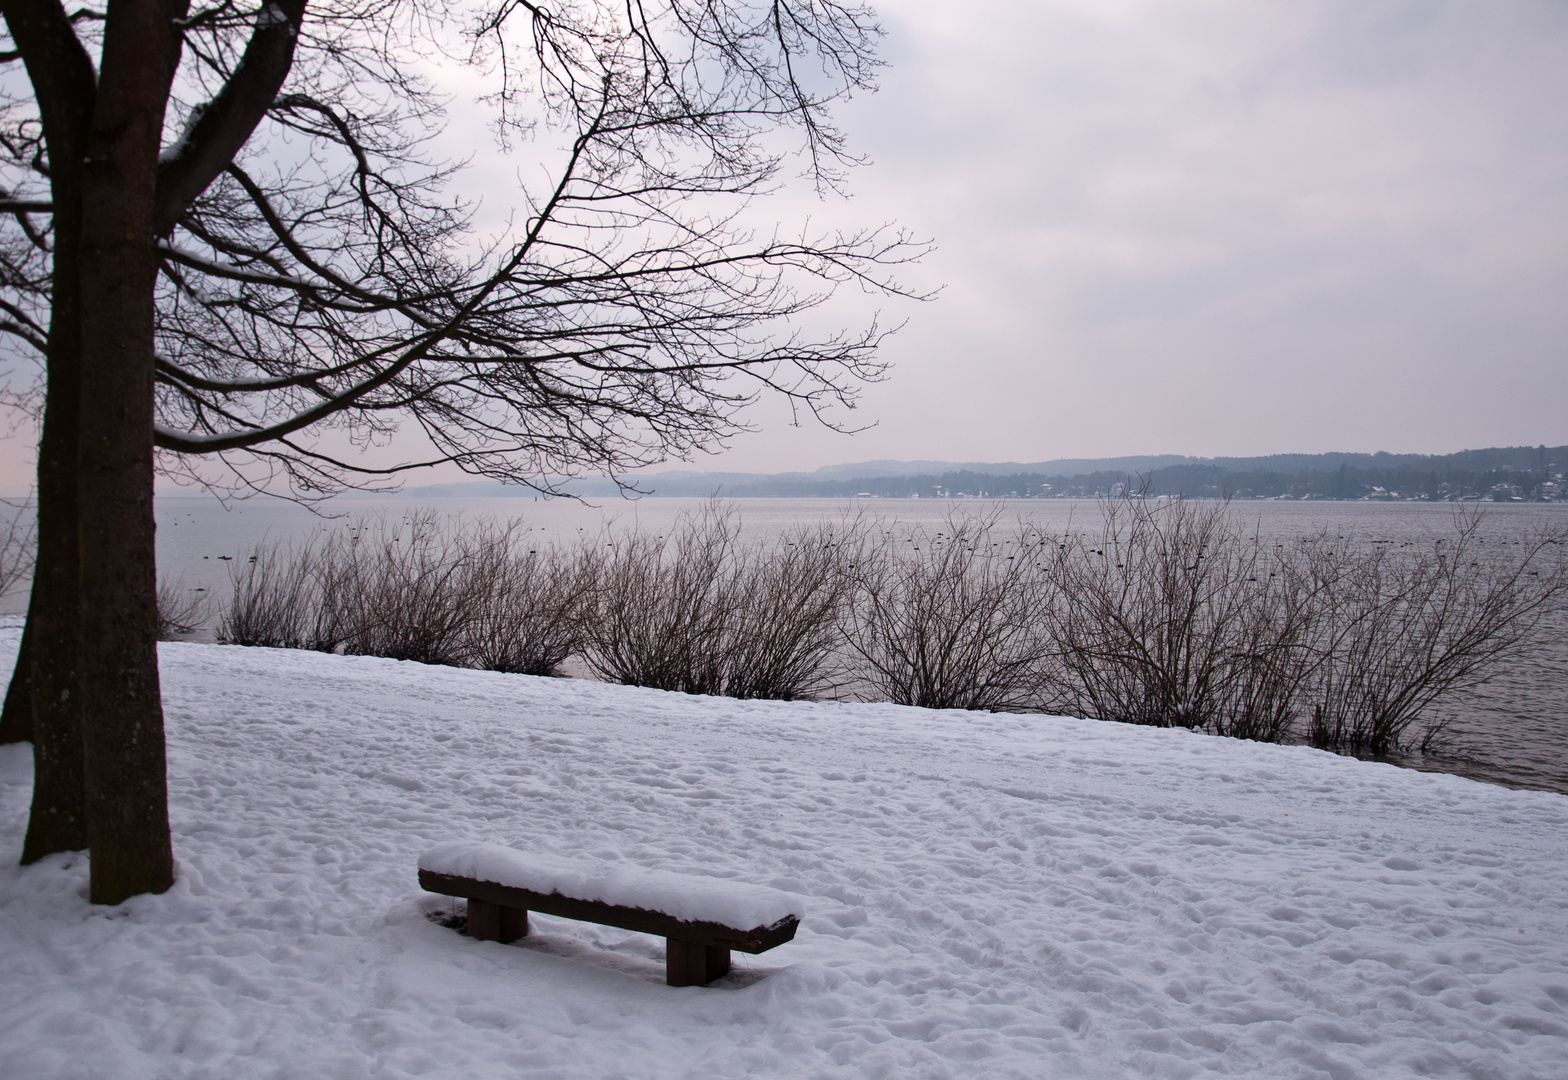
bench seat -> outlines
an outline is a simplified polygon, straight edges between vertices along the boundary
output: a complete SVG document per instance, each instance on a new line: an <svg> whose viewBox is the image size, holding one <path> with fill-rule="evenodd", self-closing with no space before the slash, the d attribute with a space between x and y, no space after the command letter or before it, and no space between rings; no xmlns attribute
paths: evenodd
<svg viewBox="0 0 1568 1080"><path fill-rule="evenodd" d="M618 862L591 862L524 853L501 845L473 842L453 842L428 849L419 860L419 884L428 891L468 899L468 934L478 939L508 942L528 934L528 910L667 938L667 984L674 986L705 985L729 971L731 950L757 954L792 940L804 910L797 897L777 890L727 880L640 869Z"/></svg>

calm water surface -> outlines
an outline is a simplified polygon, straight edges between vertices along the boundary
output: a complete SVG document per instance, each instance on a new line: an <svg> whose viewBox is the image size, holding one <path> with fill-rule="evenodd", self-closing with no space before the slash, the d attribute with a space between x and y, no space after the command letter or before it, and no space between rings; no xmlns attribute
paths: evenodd
<svg viewBox="0 0 1568 1080"><path fill-rule="evenodd" d="M159 567L162 578L217 601L229 593L229 568L249 555L257 543L272 540L299 542L349 528L354 519L378 513L394 520L426 508L452 518L518 518L544 542L573 540L612 527L634 527L662 533L703 502L695 499L598 500L590 504L528 497L470 499L338 498L317 513L281 500L255 498L223 505L209 496L161 496L157 502ZM1448 744L1444 753L1402 757L1395 764L1457 773L1492 782L1568 793L1568 612L1558 611L1536 640L1499 669L1489 684L1439 704L1429 715L1445 722ZM1101 517L1094 501L1026 500L999 504L949 503L932 500L856 500L751 499L737 501L744 535L764 537L799 523L838 519L857 511L910 525L937 525L950 512L998 510L1005 522L1021 517L1047 530L1097 525ZM1232 508L1267 537L1286 539L1318 533L1399 544L1452 531L1454 509L1444 504L1332 502L1246 502ZM1482 531L1487 543L1511 544L1538 528L1568 525L1568 506L1541 504L1487 506ZM18 610L21 597L11 596L11 610Z"/></svg>

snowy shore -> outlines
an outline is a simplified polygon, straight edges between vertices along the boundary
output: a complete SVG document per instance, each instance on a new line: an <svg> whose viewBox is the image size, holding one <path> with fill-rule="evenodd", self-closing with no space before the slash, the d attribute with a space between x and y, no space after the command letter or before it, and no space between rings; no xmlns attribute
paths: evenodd
<svg viewBox="0 0 1568 1080"><path fill-rule="evenodd" d="M1193 1077L1561 1077L1568 1058L1568 796L1512 790L1287 747L1057 718L927 711L886 705L746 702L318 654L185 644L162 646L178 885L107 911L85 903L85 860L63 855L17 870L30 786L30 747L0 747L0 1073L22 1077ZM414 866L422 849L447 839L495 840L542 854L603 858L772 886L805 898L808 914L795 941L757 957L736 955L736 971L710 989L663 986L662 940L536 915L534 935L510 946L471 941L429 919L457 903L418 890ZM0 650L8 671L17 631L4 630Z"/></svg>

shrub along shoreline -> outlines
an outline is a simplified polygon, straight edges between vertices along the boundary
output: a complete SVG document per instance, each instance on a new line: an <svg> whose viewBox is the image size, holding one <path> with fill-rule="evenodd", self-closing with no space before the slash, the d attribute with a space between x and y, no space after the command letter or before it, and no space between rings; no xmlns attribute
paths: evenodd
<svg viewBox="0 0 1568 1080"><path fill-rule="evenodd" d="M264 544L232 571L232 594L221 610L216 638L224 643L321 650L542 675L555 674L573 656L606 682L745 698L874 700L938 708L1050 712L1375 755L1431 749L1444 725L1427 717L1434 701L1482 682L1568 598L1568 531L1543 529L1507 547L1484 542L1480 513L1460 511L1446 535L1397 547L1320 533L1277 543L1248 528L1227 504L1132 498L1106 500L1097 525L1054 533L989 515L954 515L932 530L861 516L796 528L762 543L744 540L735 508L717 501L683 519L666 535L613 530L571 545L539 545L518 522L446 521L433 512L362 520L341 534L304 546ZM191 622L192 613L170 611L165 623Z"/></svg>

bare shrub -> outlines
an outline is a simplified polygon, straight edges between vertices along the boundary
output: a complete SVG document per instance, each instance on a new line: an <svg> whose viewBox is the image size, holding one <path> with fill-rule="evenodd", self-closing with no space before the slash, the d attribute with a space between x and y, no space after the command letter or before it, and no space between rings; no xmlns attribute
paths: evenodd
<svg viewBox="0 0 1568 1080"><path fill-rule="evenodd" d="M1514 545L1486 545L1480 512L1456 514L1454 533L1402 552L1378 545L1358 558L1321 559L1313 566L1331 632L1313 691L1308 740L1322 748L1377 755L1404 750L1431 748L1444 725L1428 723L1417 740L1406 737L1428 706L1442 696L1486 682L1501 660L1535 631L1543 617L1568 595L1568 560L1564 556L1565 530L1539 531Z"/></svg>
<svg viewBox="0 0 1568 1080"><path fill-rule="evenodd" d="M840 624L850 608L855 574L865 557L865 531L858 519L837 524L797 527L764 546L746 549L729 580L727 603L730 615L721 644L722 692L732 697L785 700L817 697L830 690L838 675L833 668L840 641Z"/></svg>
<svg viewBox="0 0 1568 1080"><path fill-rule="evenodd" d="M621 533L607 538L598 598L587 633L587 660L595 672L609 681L692 693L787 699L813 696L828 688L839 617L849 600L851 568L861 545L855 524L798 529L765 546L743 550L738 544L739 520L732 507L712 502L700 514L684 516L668 537Z"/></svg>
<svg viewBox="0 0 1568 1080"><path fill-rule="evenodd" d="M209 604L204 592L187 588L180 582L161 581L157 590L158 640L169 641L193 634L204 625L208 616Z"/></svg>
<svg viewBox="0 0 1568 1080"><path fill-rule="evenodd" d="M1430 747L1442 724L1428 725L1416 741L1407 737L1425 709L1440 697L1485 681L1500 660L1525 639L1568 590L1562 531L1537 534L1519 546L1483 548L1478 515L1459 515L1454 534L1395 553L1386 545L1320 535L1272 545L1239 527L1227 505L1125 498L1106 502L1099 534L1071 533L1057 539L1049 576L1052 597L1040 610L1056 657L1041 692L1045 707L1078 715L1150 725L1198 728L1225 735L1273 741L1304 737L1322 748L1373 754Z"/></svg>
<svg viewBox="0 0 1568 1080"><path fill-rule="evenodd" d="M383 517L359 519L326 540L297 547L265 544L231 572L233 591L216 632L219 642L310 649L536 674L552 674L581 641L583 610L591 603L594 584L593 565L581 552L528 550L525 530L516 523L444 524L434 512L422 511L394 520Z"/></svg>
<svg viewBox="0 0 1568 1080"><path fill-rule="evenodd" d="M1266 544L1258 532L1239 528L1227 504L1126 497L1102 502L1102 525L1097 533L1071 532L1056 539L1050 561L1051 600L1040 609L1057 661L1041 691L1046 707L1076 715L1154 726L1202 729L1224 735L1277 742L1289 736L1298 717L1300 690L1317 663L1310 645L1317 613L1312 580L1289 548Z"/></svg>
<svg viewBox="0 0 1568 1080"><path fill-rule="evenodd" d="M735 513L710 505L699 515L683 517L669 538L636 533L614 534L608 538L599 595L587 636L589 666L602 678L619 683L699 694L717 694L724 688L719 656L728 613L725 577L739 527Z"/></svg>
<svg viewBox="0 0 1568 1080"><path fill-rule="evenodd" d="M461 650L465 663L484 669L545 676L556 674L568 656L581 650L586 616L594 601L600 562L593 551L584 546L573 549L532 544L516 522L503 525L483 525L469 539L466 592L473 602L463 633Z"/></svg>
<svg viewBox="0 0 1568 1080"><path fill-rule="evenodd" d="M332 598L338 577L335 539L319 545L312 543L299 548L274 541L258 544L248 558L230 570L231 596L220 617L215 639L221 644L334 651L342 639L335 623L338 607Z"/></svg>
<svg viewBox="0 0 1568 1080"><path fill-rule="evenodd" d="M1321 581L1305 570L1303 554L1315 550L1307 540L1266 550L1255 535L1243 540L1246 576L1238 617L1231 630L1229 671L1221 681L1209 728L1214 734L1267 742L1285 742L1295 737L1302 714L1304 696L1324 656L1318 644L1326 623L1321 617Z"/></svg>
<svg viewBox="0 0 1568 1080"><path fill-rule="evenodd" d="M465 632L475 600L471 567L472 546L457 528L444 525L435 511L417 511L396 522L383 516L359 522L345 541L341 536L329 547L330 557L322 562L324 608L345 653L459 666L465 659Z"/></svg>
<svg viewBox="0 0 1568 1080"><path fill-rule="evenodd" d="M1002 540L994 518L950 516L941 531L883 529L882 545L863 561L854 602L845 625L845 639L859 676L877 699L924 707L994 710L1019 709L1029 704L1046 652L1037 628L1039 592L1036 582L1041 540L1025 528Z"/></svg>

